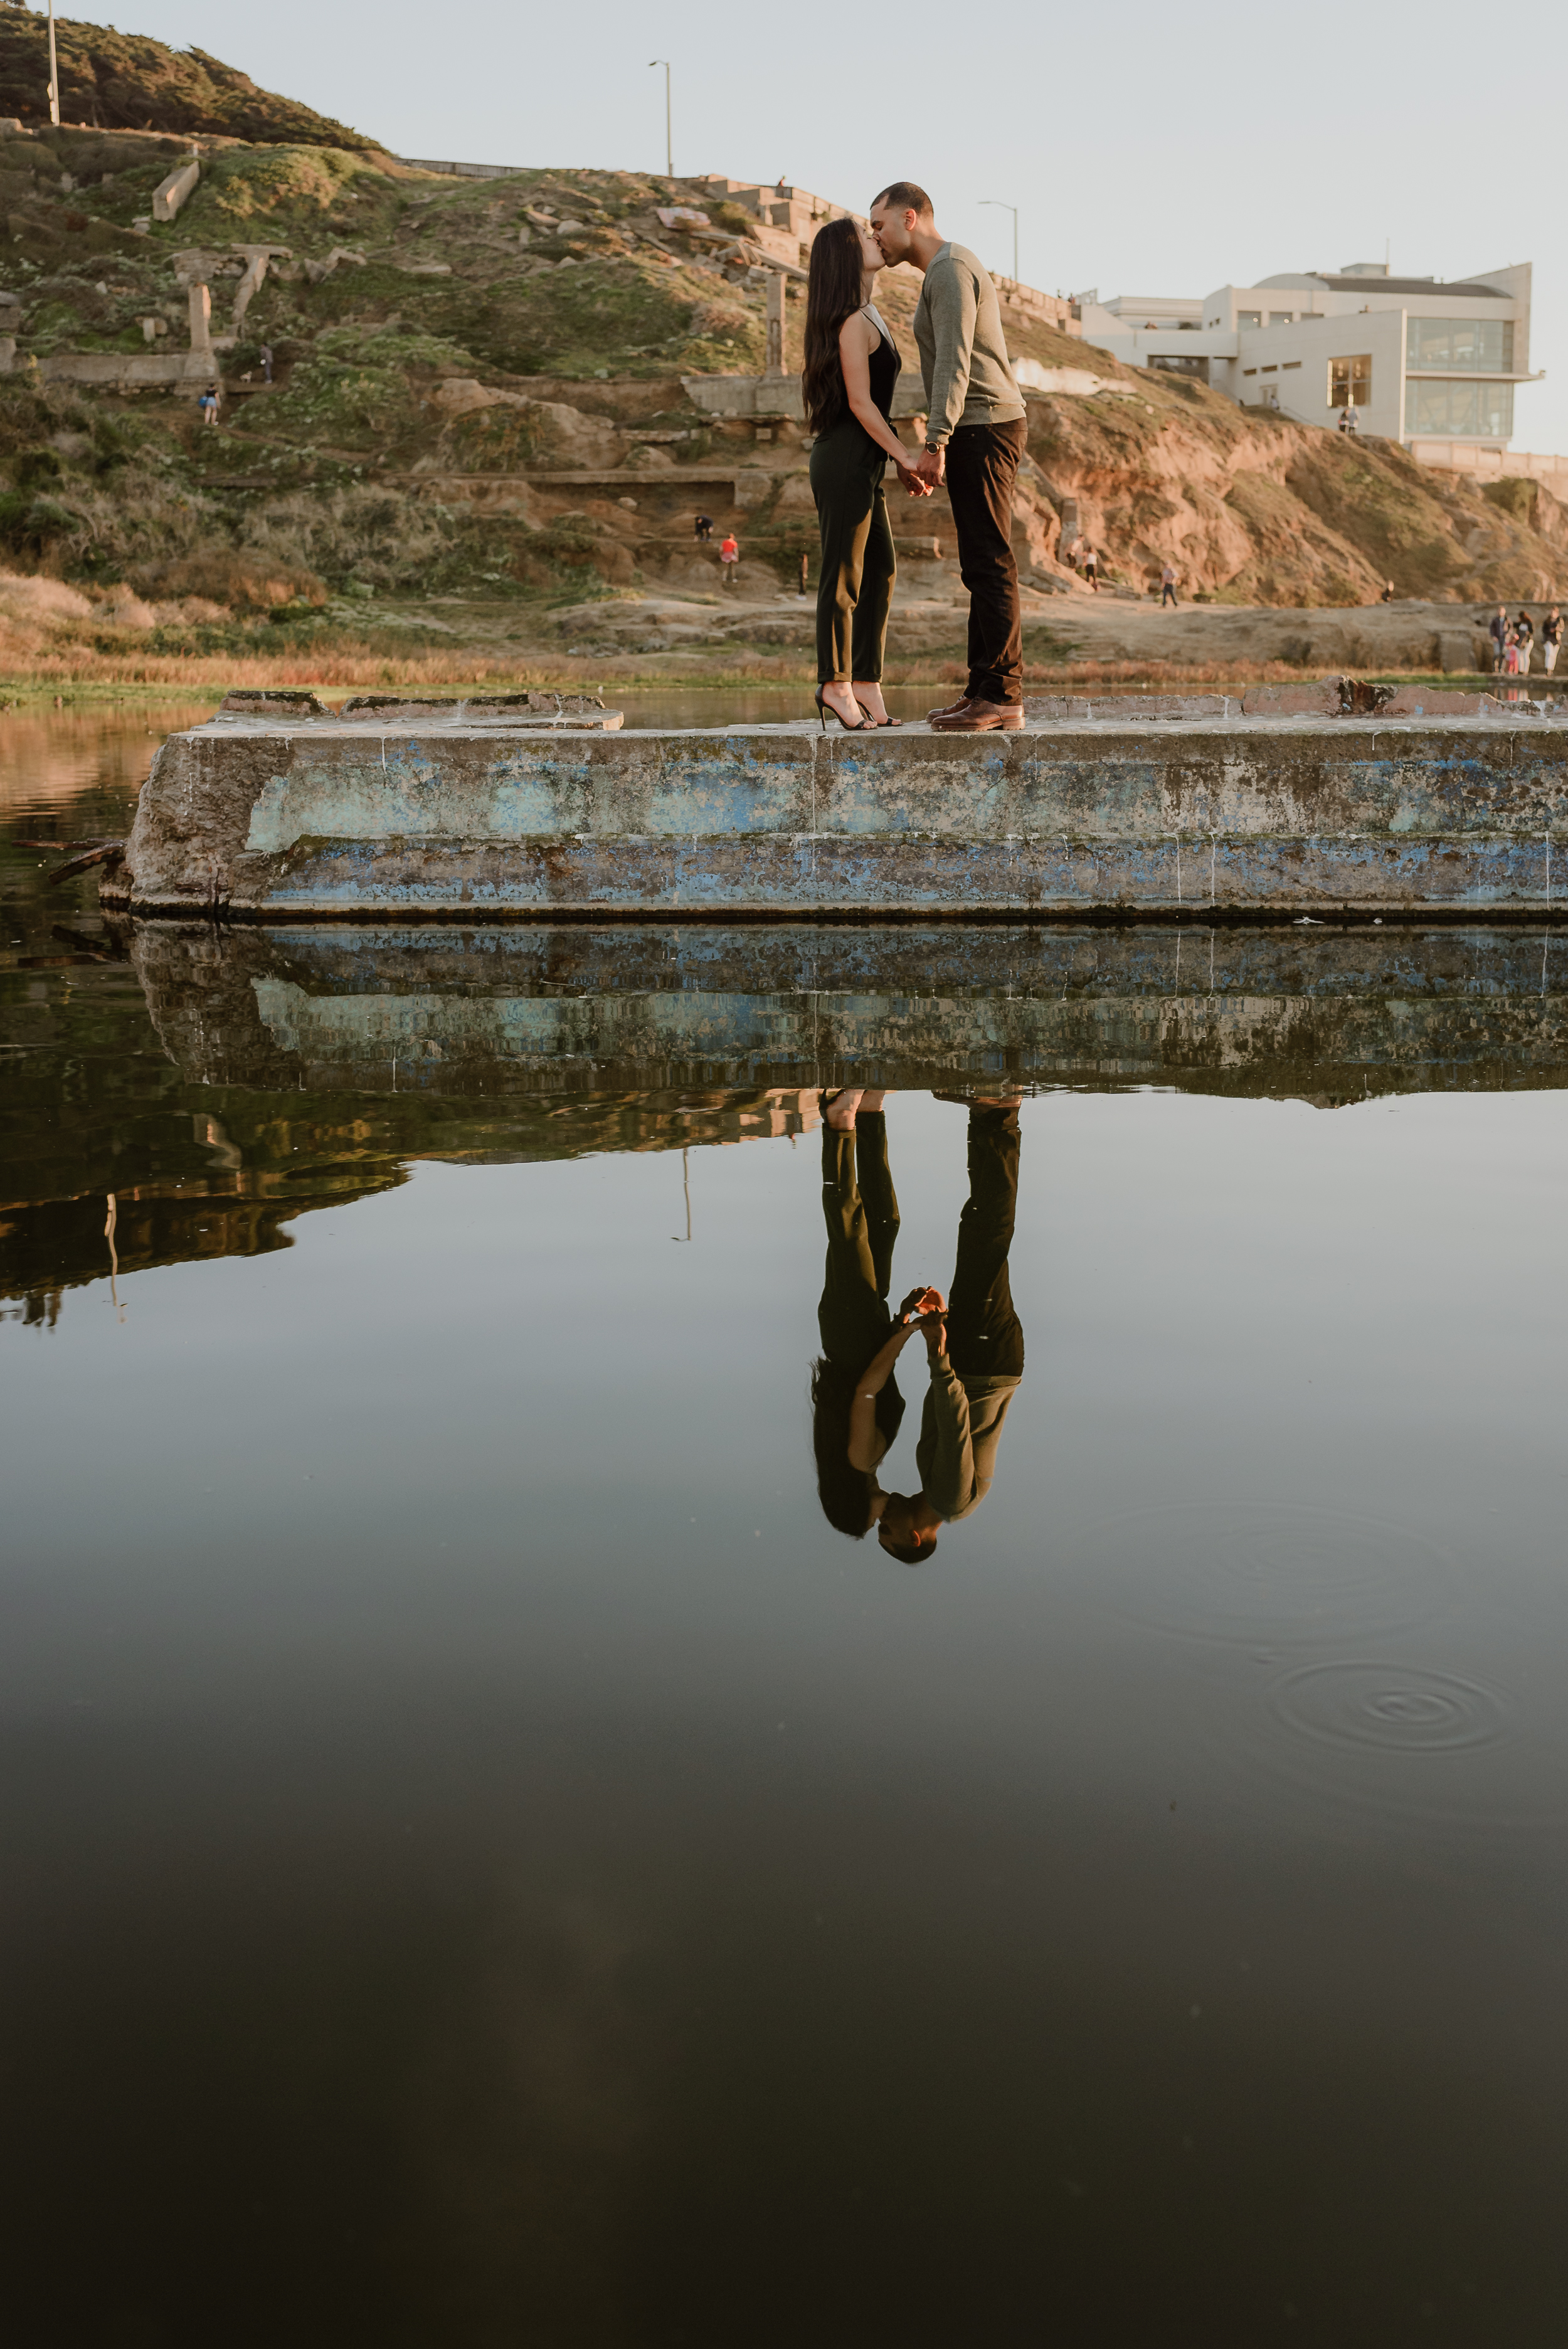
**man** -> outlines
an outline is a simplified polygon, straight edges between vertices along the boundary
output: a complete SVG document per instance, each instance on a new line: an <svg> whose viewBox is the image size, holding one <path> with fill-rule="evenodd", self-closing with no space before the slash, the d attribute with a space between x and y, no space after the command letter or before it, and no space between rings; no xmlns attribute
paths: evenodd
<svg viewBox="0 0 1568 2349"><path fill-rule="evenodd" d="M1506 605L1500 604L1498 610L1489 626L1489 632L1494 642L1494 674L1504 673L1509 625Z"/></svg>
<svg viewBox="0 0 1568 2349"><path fill-rule="evenodd" d="M1176 572L1169 559L1163 565L1161 574L1161 609L1177 605L1176 585Z"/></svg>
<svg viewBox="0 0 1568 2349"><path fill-rule="evenodd" d="M930 1290L915 1303L927 1344L930 1381L915 1455L922 1485L913 1496L888 1493L882 1504L877 1537L883 1550L905 1563L922 1563L934 1552L939 1528L972 1515L990 1491L1000 1435L1024 1370L1024 1334L1009 1292L1008 1255L1016 1217L1020 1145L1017 1101L994 1098L969 1100L968 1158L970 1195L962 1215L950 1304Z"/></svg>
<svg viewBox="0 0 1568 2349"><path fill-rule="evenodd" d="M694 535L696 542L711 541L712 522L710 517L699 512L694 518Z"/></svg>
<svg viewBox="0 0 1568 2349"><path fill-rule="evenodd" d="M1563 628L1563 622L1559 607L1554 603L1543 622L1542 631L1544 672L1549 676L1553 673Z"/></svg>
<svg viewBox="0 0 1568 2349"><path fill-rule="evenodd" d="M913 471L934 488L945 482L953 512L963 581L970 595L967 688L954 704L930 714L933 729L944 731L1016 730L1023 728L1021 616L1016 565L1011 544L1013 485L1026 440L1026 410L1008 359L995 286L975 254L944 238L935 226L931 198L916 184L902 181L884 189L870 208L870 227L889 264L912 264L925 279L913 320L927 405L926 442Z"/></svg>

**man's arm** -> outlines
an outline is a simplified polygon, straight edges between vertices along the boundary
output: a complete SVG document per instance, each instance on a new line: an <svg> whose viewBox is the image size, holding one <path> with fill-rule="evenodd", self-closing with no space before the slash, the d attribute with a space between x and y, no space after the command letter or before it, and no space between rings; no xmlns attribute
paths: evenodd
<svg viewBox="0 0 1568 2349"><path fill-rule="evenodd" d="M944 478L942 453L962 414L967 397L977 305L977 290L969 273L950 259L934 263L926 274L925 291L935 343L924 453L914 470L923 478L934 481Z"/></svg>

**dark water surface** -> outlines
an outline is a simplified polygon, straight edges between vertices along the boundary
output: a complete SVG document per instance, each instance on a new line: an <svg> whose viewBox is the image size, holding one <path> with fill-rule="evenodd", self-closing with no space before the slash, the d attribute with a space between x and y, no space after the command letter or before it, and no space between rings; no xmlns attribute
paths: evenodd
<svg viewBox="0 0 1568 2349"><path fill-rule="evenodd" d="M5 1542L0 1574L0 2309L26 2344L1532 2344L1563 2338L1568 1784L1568 1462L1562 1436L1568 1237L1568 937L1499 933L851 932L112 933L88 882L45 895L31 839L121 830L156 719L7 719L0 975L0 1376ZM825 1253L818 1082L881 1075L901 1210L891 1288L952 1280L970 1113L933 1091L1024 1087L1011 1283L1027 1350L984 1504L913 1568L832 1530L818 1506L807 1397ZM926 1370L918 1342L898 1371L908 1409L882 1482L911 1493Z"/></svg>

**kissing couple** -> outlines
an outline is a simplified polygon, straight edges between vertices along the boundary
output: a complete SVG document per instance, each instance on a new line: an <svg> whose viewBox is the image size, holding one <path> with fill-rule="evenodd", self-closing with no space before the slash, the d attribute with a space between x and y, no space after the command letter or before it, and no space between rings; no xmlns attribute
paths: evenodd
<svg viewBox="0 0 1568 2349"><path fill-rule="evenodd" d="M1026 409L1007 356L995 286L975 254L940 235L929 194L911 181L897 181L874 199L866 228L848 216L820 229L810 252L802 384L807 427L815 437L809 467L822 540L817 612L818 709L824 728L829 712L849 731L892 725L882 694L885 639L897 567L882 481L890 459L909 495L922 499L946 486L956 536L961 576L970 596L967 684L957 701L929 715L933 730L965 732L1023 728L1021 609L1011 534L1013 489L1026 440ZM871 297L878 272L907 262L925 280L913 321L927 409L923 449L913 458L890 424L891 409L902 363L891 333Z"/></svg>

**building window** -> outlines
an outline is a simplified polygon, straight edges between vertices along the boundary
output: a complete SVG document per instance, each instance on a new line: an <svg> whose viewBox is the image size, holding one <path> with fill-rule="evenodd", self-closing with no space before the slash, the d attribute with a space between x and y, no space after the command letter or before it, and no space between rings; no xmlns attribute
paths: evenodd
<svg viewBox="0 0 1568 2349"><path fill-rule="evenodd" d="M1275 326L1294 323L1294 313L1269 313L1268 317L1269 326Z"/></svg>
<svg viewBox="0 0 1568 2349"><path fill-rule="evenodd" d="M1513 372L1514 326L1511 320L1467 320L1408 316L1407 324L1407 366L1412 368L1447 368L1506 373Z"/></svg>
<svg viewBox="0 0 1568 2349"><path fill-rule="evenodd" d="M1292 369L1299 369L1303 363L1299 360L1282 363L1282 371L1288 371Z"/></svg>
<svg viewBox="0 0 1568 2349"><path fill-rule="evenodd" d="M1270 364L1262 367L1262 372L1266 375L1277 374L1277 365Z"/></svg>
<svg viewBox="0 0 1568 2349"><path fill-rule="evenodd" d="M1511 384L1491 385L1473 381L1416 380L1406 383L1405 431L1408 436L1461 437L1502 440L1511 439L1513 428L1513 388Z"/></svg>
<svg viewBox="0 0 1568 2349"><path fill-rule="evenodd" d="M1366 405L1370 401L1372 364L1370 354L1331 358L1328 364L1328 405L1332 408Z"/></svg>
<svg viewBox="0 0 1568 2349"><path fill-rule="evenodd" d="M1241 310L1236 313L1238 329L1261 327L1262 323L1262 312L1254 310Z"/></svg>

